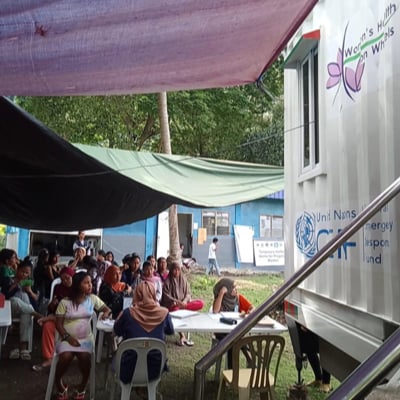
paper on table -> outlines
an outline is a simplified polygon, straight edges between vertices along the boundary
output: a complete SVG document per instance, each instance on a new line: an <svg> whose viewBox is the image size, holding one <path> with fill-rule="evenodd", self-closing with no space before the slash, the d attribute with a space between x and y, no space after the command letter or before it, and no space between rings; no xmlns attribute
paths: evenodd
<svg viewBox="0 0 400 400"><path fill-rule="evenodd" d="M132 297L124 297L123 300L123 309L128 308L131 306L132 302Z"/></svg>
<svg viewBox="0 0 400 400"><path fill-rule="evenodd" d="M260 321L258 321L257 325L262 326L269 327L273 327L275 324L275 320L268 316L264 316Z"/></svg>
<svg viewBox="0 0 400 400"><path fill-rule="evenodd" d="M241 319L240 313L238 312L222 312L221 314L224 318Z"/></svg>
<svg viewBox="0 0 400 400"><path fill-rule="evenodd" d="M170 312L170 315L175 318L184 318L193 316L198 314L198 312L189 310L181 309L179 310L178 310Z"/></svg>
<svg viewBox="0 0 400 400"><path fill-rule="evenodd" d="M174 328L176 328L183 327L187 325L183 320L175 319L174 318L173 324Z"/></svg>

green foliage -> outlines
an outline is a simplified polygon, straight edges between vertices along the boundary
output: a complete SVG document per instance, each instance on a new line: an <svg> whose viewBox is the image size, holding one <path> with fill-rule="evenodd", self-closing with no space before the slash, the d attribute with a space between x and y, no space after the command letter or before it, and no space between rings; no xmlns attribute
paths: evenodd
<svg viewBox="0 0 400 400"><path fill-rule="evenodd" d="M273 116L263 132L251 132L243 138L242 142L238 147L235 159L247 162L258 162L271 165L283 165L284 156L283 151L284 147L283 100L277 100L272 106L271 114L269 115Z"/></svg>
<svg viewBox="0 0 400 400"><path fill-rule="evenodd" d="M6 245L6 225L0 224L0 248L4 248Z"/></svg>
<svg viewBox="0 0 400 400"><path fill-rule="evenodd" d="M150 138L159 133L157 114L157 100L155 95L144 95L142 96L102 96L80 97L17 97L16 102L55 132L70 142L97 145L114 148L141 150L145 143L151 143Z"/></svg>
<svg viewBox="0 0 400 400"><path fill-rule="evenodd" d="M273 100L254 85L248 85L240 87L168 93L168 106L172 151L177 154L282 165L283 155L283 145L280 139L283 131L283 109L281 100ZM142 95L71 97L17 97L16 102L55 132L70 142L81 143L133 150L161 151L157 95ZM280 99L283 92L283 77L281 60L278 60L269 70L264 80L264 85L275 98Z"/></svg>

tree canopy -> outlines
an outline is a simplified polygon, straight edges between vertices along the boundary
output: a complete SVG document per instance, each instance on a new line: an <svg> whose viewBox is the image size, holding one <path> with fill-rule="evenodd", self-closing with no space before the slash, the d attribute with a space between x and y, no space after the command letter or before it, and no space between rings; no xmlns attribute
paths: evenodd
<svg viewBox="0 0 400 400"><path fill-rule="evenodd" d="M254 85L230 88L174 92L168 93L168 109L170 125L172 152L178 154L279 165L283 165L283 84L282 63L279 59L268 71L264 84L275 99L273 100ZM62 137L71 142L134 150L161 151L160 129L158 115L157 94L149 95L73 97L17 97L16 102Z"/></svg>

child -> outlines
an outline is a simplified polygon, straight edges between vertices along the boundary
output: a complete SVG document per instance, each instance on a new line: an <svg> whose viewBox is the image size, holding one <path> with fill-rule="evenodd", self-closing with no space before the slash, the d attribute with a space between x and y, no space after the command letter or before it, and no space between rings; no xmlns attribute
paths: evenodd
<svg viewBox="0 0 400 400"><path fill-rule="evenodd" d="M40 318L43 316L34 310L30 300L38 300L38 295L32 291L32 282L29 278L31 274L32 263L27 256L18 266L14 278L11 277L3 282L4 286L2 289L7 299L9 299L11 303L12 317L19 316L20 320L19 332L20 336L20 343L19 348L14 349L10 352L9 359L15 359L30 360L31 356L29 350L27 349L29 340L29 333L33 330L31 317Z"/></svg>

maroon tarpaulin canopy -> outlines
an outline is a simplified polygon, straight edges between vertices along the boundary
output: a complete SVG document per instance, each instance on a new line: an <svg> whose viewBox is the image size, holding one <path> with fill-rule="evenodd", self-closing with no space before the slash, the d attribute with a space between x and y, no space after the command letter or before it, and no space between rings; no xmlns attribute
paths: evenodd
<svg viewBox="0 0 400 400"><path fill-rule="evenodd" d="M280 53L286 43L318 0L100 0L92 1L70 0L0 0L0 95L82 95L144 93L221 87L245 84L255 82Z"/></svg>

